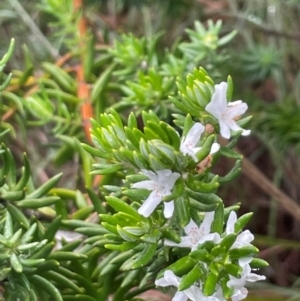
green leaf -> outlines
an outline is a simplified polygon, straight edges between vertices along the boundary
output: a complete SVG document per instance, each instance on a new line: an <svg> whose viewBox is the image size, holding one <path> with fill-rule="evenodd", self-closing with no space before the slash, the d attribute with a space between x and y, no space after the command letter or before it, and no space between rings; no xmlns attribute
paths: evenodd
<svg viewBox="0 0 300 301"><path fill-rule="evenodd" d="M56 202L60 200L60 198L55 196L51 196L47 197L43 197L34 199L26 199L22 201L18 201L16 204L18 207L23 208L35 209L47 206L52 205Z"/></svg>
<svg viewBox="0 0 300 301"><path fill-rule="evenodd" d="M211 135L207 137L201 149L195 154L198 160L198 162L200 162L206 158L210 153L213 142L214 144L215 139L215 135Z"/></svg>
<svg viewBox="0 0 300 301"><path fill-rule="evenodd" d="M225 266L224 266L227 272L231 275L237 278L240 278L241 273L243 270L243 268L237 264L233 264L231 263L229 264L225 264Z"/></svg>
<svg viewBox="0 0 300 301"><path fill-rule="evenodd" d="M130 241L119 244L104 244L104 247L111 250L115 251L119 251L124 253L124 252L132 249L138 245L138 243L137 241L133 242L128 242Z"/></svg>
<svg viewBox="0 0 300 301"><path fill-rule="evenodd" d="M226 252L229 250L236 240L237 236L237 234L233 233L229 234L227 234L222 240L220 244L219 244L221 248L224 248Z"/></svg>
<svg viewBox="0 0 300 301"><path fill-rule="evenodd" d="M203 292L205 296L211 296L215 291L216 286L218 278L218 276L213 273L209 273L206 278L203 288Z"/></svg>
<svg viewBox="0 0 300 301"><path fill-rule="evenodd" d="M39 265L45 261L45 259L43 258L38 259L34 259L20 258L19 260L22 265L22 266L29 267L35 267Z"/></svg>
<svg viewBox="0 0 300 301"><path fill-rule="evenodd" d="M108 84L112 74L116 66L115 62L114 64L113 62L101 75L96 81L94 84L92 91L92 95L91 96L92 102L101 102L102 100L100 98L107 87Z"/></svg>
<svg viewBox="0 0 300 301"><path fill-rule="evenodd" d="M251 212L247 213L238 218L234 226L235 232L238 233L243 229L243 228L249 221L253 215L253 214L254 213Z"/></svg>
<svg viewBox="0 0 300 301"><path fill-rule="evenodd" d="M53 259L59 261L65 261L76 259L87 259L87 256L84 254L71 252L61 251L56 251L52 253L48 256L49 261L51 259Z"/></svg>
<svg viewBox="0 0 300 301"><path fill-rule="evenodd" d="M63 287L68 288L72 290L77 293L83 293L84 291L84 289L79 287L74 282L74 281L69 279L63 275L59 274L58 272L52 271L48 271L42 274L44 275L47 280L52 280L59 284L65 286Z"/></svg>
<svg viewBox="0 0 300 301"><path fill-rule="evenodd" d="M139 238L136 236L128 232L118 225L117 224L117 229L118 233L120 236L121 237L126 241L130 242L134 242L138 240Z"/></svg>
<svg viewBox="0 0 300 301"><path fill-rule="evenodd" d="M19 260L15 253L12 253L10 257L10 263L13 269L18 273L22 273L23 269L22 265Z"/></svg>
<svg viewBox="0 0 300 301"><path fill-rule="evenodd" d="M184 189L184 183L182 177L179 177L175 183L170 195L164 196L162 200L163 201L171 201L177 198L181 197L182 194Z"/></svg>
<svg viewBox="0 0 300 301"><path fill-rule="evenodd" d="M30 177L30 165L26 154L24 154L24 167L22 173L22 175L20 179L16 185L13 189L15 191L24 189Z"/></svg>
<svg viewBox="0 0 300 301"><path fill-rule="evenodd" d="M185 191L188 195L190 197L196 201L207 205L216 204L222 202L222 199L215 194L213 193L206 193L198 192L185 188Z"/></svg>
<svg viewBox="0 0 300 301"><path fill-rule="evenodd" d="M194 284L199 280L203 273L199 265L196 265L190 272L183 277L178 287L179 292L188 288Z"/></svg>
<svg viewBox="0 0 300 301"><path fill-rule="evenodd" d="M208 204L204 204L194 200L190 198L189 201L191 208L193 208L201 212L208 212L215 211L219 204L219 203Z"/></svg>
<svg viewBox="0 0 300 301"><path fill-rule="evenodd" d="M211 233L216 232L220 234L222 234L223 230L224 218L224 207L223 203L219 203L218 206L215 211L214 220L212 223L211 228Z"/></svg>
<svg viewBox="0 0 300 301"><path fill-rule="evenodd" d="M147 244L146 245L144 249L137 257L134 261L132 267L132 269L135 269L144 266L150 262L153 258L155 254L157 247L158 243L156 242L157 243Z"/></svg>
<svg viewBox="0 0 300 301"><path fill-rule="evenodd" d="M234 159L241 160L243 157L243 155L242 155L236 151L232 149L227 147L221 146L220 150L220 154L226 157Z"/></svg>
<svg viewBox="0 0 300 301"><path fill-rule="evenodd" d="M57 185L63 174L61 173L51 178L37 189L35 190L31 193L26 196L26 199L36 199L41 197L47 194L53 187Z"/></svg>
<svg viewBox="0 0 300 301"><path fill-rule="evenodd" d="M9 212L15 220L19 222L20 224L21 225L27 229L29 229L30 225L29 222L25 216L22 212L22 211L18 209L18 208L11 204L7 204L7 208Z"/></svg>
<svg viewBox="0 0 300 301"><path fill-rule="evenodd" d="M219 177L219 183L222 184L227 183L232 181L240 174L241 170L242 160L237 160L234 166L229 172L228 174L222 177Z"/></svg>
<svg viewBox="0 0 300 301"><path fill-rule="evenodd" d="M104 205L102 204L102 200L97 195L94 191L87 187L86 186L86 190L91 201L94 207L94 208L98 214L101 214L106 213L106 209Z"/></svg>
<svg viewBox="0 0 300 301"><path fill-rule="evenodd" d="M42 277L38 275L32 275L28 278L35 284L39 287L46 291L46 292L50 294L53 299L53 301L63 301L63 300L59 291L51 282Z"/></svg>
<svg viewBox="0 0 300 301"><path fill-rule="evenodd" d="M250 263L250 265L252 269L256 269L263 268L269 266L268 262L265 261L265 260L257 258L254 258Z"/></svg>
<svg viewBox="0 0 300 301"><path fill-rule="evenodd" d="M61 216L57 216L50 224L46 229L45 234L44 232L43 239L45 239L49 241L49 242L53 240L55 236L56 233L60 227L62 218Z"/></svg>
<svg viewBox="0 0 300 301"><path fill-rule="evenodd" d="M167 226L165 227L160 229L161 233L163 234L164 238L168 239L176 243L180 243L181 242L181 238L171 227Z"/></svg>
<svg viewBox="0 0 300 301"><path fill-rule="evenodd" d="M123 212L128 214L132 216L139 221L145 220L145 218L144 218L140 215L138 213L135 209L122 200L112 196L105 197L107 202L112 208L118 212Z"/></svg>
<svg viewBox="0 0 300 301"><path fill-rule="evenodd" d="M4 230L4 236L7 240L8 239L13 235L13 227L12 220L11 216L9 212L6 212L6 216Z"/></svg>
<svg viewBox="0 0 300 301"><path fill-rule="evenodd" d="M232 259L238 259L244 257L252 257L256 255L259 251L257 248L251 245L247 246L245 246L240 248L236 248L229 250L229 254Z"/></svg>
<svg viewBox="0 0 300 301"><path fill-rule="evenodd" d="M186 181L186 183L187 187L191 189L193 192L204 193L211 193L216 191L219 186L218 179L218 175L217 175L208 183L204 182L201 180L197 178L195 178L191 175L189 175Z"/></svg>
<svg viewBox="0 0 300 301"><path fill-rule="evenodd" d="M180 277L186 274L192 270L196 264L196 261L190 257L189 256L185 256L179 259L175 262L167 267L163 270L161 270L158 274L157 279L161 278L164 272L164 271L169 270L173 271L174 273L175 274Z"/></svg>
<svg viewBox="0 0 300 301"><path fill-rule="evenodd" d="M122 288L128 286L128 285L132 285L132 284L137 281L136 280L140 278L139 275L141 271L138 269L135 270L134 270L127 272L127 273L124 278L122 282L120 287Z"/></svg>
<svg viewBox="0 0 300 301"><path fill-rule="evenodd" d="M190 205L189 200L188 198L184 196L180 196L174 200L175 212L176 216L178 219L179 223L181 226L182 227L186 226L190 221L191 217L190 210Z"/></svg>

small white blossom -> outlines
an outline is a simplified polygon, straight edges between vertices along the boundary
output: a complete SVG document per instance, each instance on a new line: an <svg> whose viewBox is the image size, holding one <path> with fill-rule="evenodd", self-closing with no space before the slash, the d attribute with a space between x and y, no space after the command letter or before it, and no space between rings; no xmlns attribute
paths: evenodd
<svg viewBox="0 0 300 301"><path fill-rule="evenodd" d="M185 290L181 291L177 291L172 300L173 301L186 301L189 299L193 301L225 301L222 292L220 288L217 289L216 293L211 296L206 296L204 295L199 287L195 285L192 285L192 286ZM164 272L164 277L155 281L155 285L164 287L168 286L173 286L177 287L180 285L181 279L181 278L176 276L171 270L168 270Z"/></svg>
<svg viewBox="0 0 300 301"><path fill-rule="evenodd" d="M237 238L235 242L231 247L231 249L235 248L239 248L250 245L250 243L254 240L254 236L253 235L249 230L244 230L246 231L242 231L237 237ZM235 224L237 220L237 216L235 212L233 211L231 211L231 212L228 219L226 229L226 234L230 234L235 233L234 228L235 228Z"/></svg>
<svg viewBox="0 0 300 301"><path fill-rule="evenodd" d="M192 248L190 249L194 250L198 247L197 246L207 241L212 241L215 243L219 243L221 239L220 240L220 235L217 233L210 233L211 229L211 225L214 219L214 212L207 212L203 221L199 227L198 226L192 219L190 220L189 224L184 227L184 231L188 235L183 237L180 243L176 243L169 240L165 240L165 245Z"/></svg>
<svg viewBox="0 0 300 301"><path fill-rule="evenodd" d="M251 245L251 243L254 239L254 238L253 234L248 230L244 230L246 231L242 231L237 237L236 240L230 249L238 248L242 248L242 247ZM237 222L237 216L235 212L231 210L231 212L228 219L226 227L226 235L230 234L235 233L235 229L234 231L236 220ZM243 266L251 261L253 257L243 257L239 259L239 262L240 266Z"/></svg>
<svg viewBox="0 0 300 301"><path fill-rule="evenodd" d="M236 240L230 249L238 248L242 248L242 247L251 245L251 243L254 239L254 235L248 230L244 230L246 231L242 231L239 235L238 234ZM237 220L237 216L235 212L231 210L231 212L228 219L226 227L226 235L230 234L235 233L235 224ZM243 257L239 259L239 263L242 267L246 264L250 263L253 257Z"/></svg>
<svg viewBox="0 0 300 301"><path fill-rule="evenodd" d="M213 95L210 103L206 106L205 110L214 116L219 122L221 135L228 140L230 137L230 130L234 131L243 130L242 135L246 136L250 134L250 130L244 130L236 123L236 119L240 117L241 115L245 113L248 108L247 104L240 100L232 102L227 103L226 93L227 91L227 82L222 82L215 86L215 91Z"/></svg>
<svg viewBox="0 0 300 301"><path fill-rule="evenodd" d="M205 128L201 123L195 123L191 128L187 134L187 136L182 139L180 146L180 150L183 154L184 155L188 155L192 157L195 162L199 161L198 160L196 156L196 153L201 150L201 147L197 147L196 145L197 145L203 132L204 132ZM212 154L218 151L220 147L220 145L216 143L213 143L210 154L211 153Z"/></svg>
<svg viewBox="0 0 300 301"><path fill-rule="evenodd" d="M228 275L230 276L230 280L226 283L229 288L234 288L234 292L232 296L232 301L238 301L246 298L248 293L248 291L245 287L246 282L254 282L262 280L265 280L266 278L265 276L254 274L256 273L251 273L251 268L249 264L245 264L243 267L243 270L240 278L233 277L232 275Z"/></svg>
<svg viewBox="0 0 300 301"><path fill-rule="evenodd" d="M151 179L135 183L131 186L134 188L140 188L150 190L152 191L149 196L138 210L139 214L140 214L146 217L150 216L151 214L160 203L165 196L170 195L176 181L180 176L180 174L167 169L154 172L146 170L140 170L144 174ZM164 202L164 215L167 219L172 216L174 209L174 204L173 200L168 202Z"/></svg>

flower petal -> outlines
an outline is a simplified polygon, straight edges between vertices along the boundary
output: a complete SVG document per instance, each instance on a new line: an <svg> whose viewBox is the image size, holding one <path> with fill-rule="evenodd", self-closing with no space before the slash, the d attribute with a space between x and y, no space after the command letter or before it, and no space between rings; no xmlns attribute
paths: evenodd
<svg viewBox="0 0 300 301"><path fill-rule="evenodd" d="M155 281L155 283L156 286L161 286L163 287L170 286L170 284L165 278L161 278Z"/></svg>
<svg viewBox="0 0 300 301"><path fill-rule="evenodd" d="M211 225L214 219L215 212L213 211L211 212L206 212L205 215L204 219L199 228L199 232L201 236L204 235L208 234L210 233Z"/></svg>
<svg viewBox="0 0 300 301"><path fill-rule="evenodd" d="M246 112L248 108L248 106L246 103L239 101L234 101L236 102L232 102L228 103L228 107L226 109L226 116L231 117L229 118L233 119L240 116Z"/></svg>
<svg viewBox="0 0 300 301"><path fill-rule="evenodd" d="M191 128L188 133L186 137L183 137L182 142L181 140L180 150L183 154L184 155L188 155L192 157L195 162L197 162L197 158L196 158L195 154L200 148L196 146L200 139L202 133L204 132L205 128L201 123L195 123Z"/></svg>
<svg viewBox="0 0 300 301"><path fill-rule="evenodd" d="M233 119L229 119L228 121L227 119L227 126L233 131L238 131L242 130L244 131Z"/></svg>
<svg viewBox="0 0 300 301"><path fill-rule="evenodd" d="M234 229L235 224L237 220L237 216L235 212L233 211L231 211L227 221L226 232L226 234L231 234L235 232Z"/></svg>
<svg viewBox="0 0 300 301"><path fill-rule="evenodd" d="M220 235L217 233L212 233L205 235L200 238L196 246L196 247L201 244L202 244L207 241L212 241L216 244L218 244L221 240Z"/></svg>
<svg viewBox="0 0 300 301"><path fill-rule="evenodd" d="M261 280L265 280L266 278L266 277L262 275L258 275L254 273L250 273L247 278L247 281L252 282L260 281Z"/></svg>
<svg viewBox="0 0 300 301"><path fill-rule="evenodd" d="M169 283L169 285L172 285L178 287L180 283L181 279L182 278L177 277L171 270L168 270L164 272L164 277Z"/></svg>
<svg viewBox="0 0 300 301"><path fill-rule="evenodd" d="M138 213L146 217L149 217L151 214L159 204L160 203L162 199L161 196L156 193L156 191L152 191L149 196L144 202L140 208L139 207Z"/></svg>
<svg viewBox="0 0 300 301"><path fill-rule="evenodd" d="M244 287L244 286L246 282L246 277L237 278L233 277L232 279L227 282L227 286L230 288L234 288L239 289L243 287Z"/></svg>
<svg viewBox="0 0 300 301"><path fill-rule="evenodd" d="M174 172L172 173L167 176L165 176L165 178L159 180L161 180L160 184L164 186L166 189L171 190L173 189L175 183L180 176L180 174L176 172Z"/></svg>
<svg viewBox="0 0 300 301"><path fill-rule="evenodd" d="M202 133L204 132L205 128L200 122L196 123L192 126L187 135L185 141L187 143L192 147L195 147L196 145L199 141Z"/></svg>
<svg viewBox="0 0 300 301"><path fill-rule="evenodd" d="M242 136L246 136L250 135L251 131L252 130L243 130L242 135Z"/></svg>
<svg viewBox="0 0 300 301"><path fill-rule="evenodd" d="M213 154L217 152L217 150L218 152L220 148L220 144L216 143L213 143L211 149L210 154Z"/></svg>
<svg viewBox="0 0 300 301"><path fill-rule="evenodd" d="M170 240L166 239L164 243L164 244L169 246L186 247L190 247L190 249L192 245L191 240L189 236L184 236L186 237L182 237L182 239L180 243L176 243Z"/></svg>
<svg viewBox="0 0 300 301"><path fill-rule="evenodd" d="M162 170L156 171L156 173L158 176L158 181L164 180L164 179L172 174L172 170L168 169L164 169Z"/></svg>
<svg viewBox="0 0 300 301"><path fill-rule="evenodd" d="M227 139L231 138L230 137L230 129L228 125L220 119L219 122L221 136Z"/></svg>
<svg viewBox="0 0 300 301"><path fill-rule="evenodd" d="M156 180L157 174L154 172L149 170L143 169L141 169L141 173L150 178L151 179L155 178Z"/></svg>
<svg viewBox="0 0 300 301"><path fill-rule="evenodd" d="M132 188L139 188L137 189L141 188L144 189L153 190L157 187L157 183L155 181L151 180L145 180L143 181L142 181L132 184Z"/></svg>
<svg viewBox="0 0 300 301"><path fill-rule="evenodd" d="M226 92L227 90L227 84L228 83L224 82L219 83L221 84L215 85L215 91L213 95L212 96L211 102L205 107L205 110L210 113L215 117L218 119L221 119L222 114L226 108L227 106Z"/></svg>
<svg viewBox="0 0 300 301"><path fill-rule="evenodd" d="M199 287L192 285L192 286L185 290L183 292L188 296L190 300L194 301L203 300L207 300L205 296L203 294Z"/></svg>
<svg viewBox="0 0 300 301"><path fill-rule="evenodd" d="M232 297L231 296L232 300L233 301L238 301L242 300L246 298L248 294L248 290L244 287L238 290L236 290L236 291Z"/></svg>
<svg viewBox="0 0 300 301"><path fill-rule="evenodd" d="M252 261L253 257L243 257L238 260L239 261L239 265L242 267L243 267L247 264L248 264Z"/></svg>
<svg viewBox="0 0 300 301"><path fill-rule="evenodd" d="M183 292L179 291L178 290L172 299L172 301L186 301L188 300L188 296Z"/></svg>
<svg viewBox="0 0 300 301"><path fill-rule="evenodd" d="M168 218L172 217L174 210L174 202L172 201L168 202L164 202L164 215L167 219Z"/></svg>
<svg viewBox="0 0 300 301"><path fill-rule="evenodd" d="M159 279L155 281L155 284L158 286L164 286L162 287L169 286L174 286L178 287L179 284L181 280L182 279L178 277L170 270L168 270L164 272L164 277Z"/></svg>
<svg viewBox="0 0 300 301"><path fill-rule="evenodd" d="M189 223L184 227L184 230L187 235L190 235L191 232L198 231L198 225L191 219Z"/></svg>
<svg viewBox="0 0 300 301"><path fill-rule="evenodd" d="M242 232L238 235L237 240L243 243L244 245L249 244L254 240L254 235L248 230L246 230Z"/></svg>

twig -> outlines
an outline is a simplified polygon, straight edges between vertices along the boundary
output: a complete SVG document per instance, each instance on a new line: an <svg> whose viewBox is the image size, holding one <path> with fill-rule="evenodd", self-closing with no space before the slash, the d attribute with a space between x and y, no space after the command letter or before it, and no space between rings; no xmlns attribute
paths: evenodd
<svg viewBox="0 0 300 301"><path fill-rule="evenodd" d="M79 34L80 38L80 44L79 46L81 50L81 56L82 60L77 69L77 75L78 87L77 94L78 98L82 100L81 112L81 116L83 125L85 132L85 134L89 142L92 143L90 132L90 126L91 128L90 119L93 115L93 110L90 99L90 85L85 82L84 73L83 60L84 50L83 52L85 46L84 41L86 39L87 29L87 23L82 13L83 4L82 0L74 0L73 5L75 12L80 12L81 14L78 25Z"/></svg>
<svg viewBox="0 0 300 301"><path fill-rule="evenodd" d="M300 206L291 198L274 185L251 161L244 156L242 164L242 173L246 176L262 189L266 193L270 196L274 198L274 200L278 202L285 211L289 213L299 221L300 221ZM226 145L226 140L221 137L219 141L221 145ZM242 155L242 152L237 148L233 149Z"/></svg>
<svg viewBox="0 0 300 301"><path fill-rule="evenodd" d="M53 47L49 41L48 41L29 15L23 7L18 1L19 0L11 0L9 1L12 7L20 16L23 20L23 21L37 38L38 38L45 48L54 59L58 59L59 54L58 50Z"/></svg>
<svg viewBox="0 0 300 301"><path fill-rule="evenodd" d="M242 165L242 173L244 174L260 187L266 193L274 198L281 206L283 208L293 216L300 222L300 206L292 199L274 185L257 167L246 158L244 158Z"/></svg>

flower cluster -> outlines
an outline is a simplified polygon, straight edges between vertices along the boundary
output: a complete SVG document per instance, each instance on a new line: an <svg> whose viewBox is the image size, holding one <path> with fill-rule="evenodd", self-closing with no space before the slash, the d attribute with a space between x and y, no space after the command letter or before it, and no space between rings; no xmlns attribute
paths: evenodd
<svg viewBox="0 0 300 301"><path fill-rule="evenodd" d="M198 301L225 301L220 286L217 290L213 295L209 296L205 296L202 292L201 287L196 285L192 285L191 287L185 290L176 292L172 300L175 301L185 301L189 299L191 300ZM172 271L168 270L164 272L164 277L155 281L155 285L164 287L172 285L172 286L179 287L179 286L181 282L181 278L176 276Z"/></svg>
<svg viewBox="0 0 300 301"><path fill-rule="evenodd" d="M155 172L147 170L141 170L141 173L149 178L151 180L146 180L132 184L132 188L142 189L146 189L152 191L149 196L144 202L140 208L138 212L142 215L146 217L150 216L155 209L161 202L164 197L170 195L176 181L181 175L177 172L173 172L167 169L163 169ZM191 157L195 162L198 162L197 153L203 149L199 146L197 146L204 131L205 127L200 123L195 123L190 129L186 137L182 138L180 146L180 150L183 155L187 155ZM173 200L168 202L164 202L164 216L169 219L173 214L174 209L174 205ZM210 154L216 153L219 150L220 146L218 143L213 143L211 147Z"/></svg>
<svg viewBox="0 0 300 301"><path fill-rule="evenodd" d="M224 138L230 138L230 130L237 131L242 130L242 135L249 135L251 130L243 130L238 125L235 120L236 119L247 110L247 105L241 101L238 101L227 103L227 99L226 95L227 89L227 83L223 82L215 86L215 91L211 98L211 102L207 104L205 109L218 120L221 134ZM141 170L142 174L146 175L150 180L141 181L132 185L132 188L140 188L152 191L139 210L140 214L146 217L150 216L155 209L161 202L164 197L170 195L176 181L181 175L177 172L173 172L170 170L164 169L153 172L149 170ZM180 150L183 155L190 156L196 163L200 162L196 155L203 149L199 145L200 139L205 131L205 126L198 122L190 127L186 136L181 137ZM175 207L172 200L168 202L164 202L164 214L166 218L170 218L172 215ZM219 151L220 147L219 143L213 143L210 150L210 154L213 154Z"/></svg>
<svg viewBox="0 0 300 301"><path fill-rule="evenodd" d="M232 297L232 301L236 301L241 300L247 297L248 292L245 286L246 282L253 282L261 280L265 280L265 276L258 275L251 272L251 268L249 263L252 261L253 257L243 257L238 260L240 267L243 269L239 278L230 275L230 279L227 284L228 287L232 287L234 290ZM248 230L244 230L237 237L235 242L231 247L231 249L236 249L251 245L250 243L253 241L254 237L252 233ZM235 224L237 220L236 212L231 212L227 221L226 234L231 234L235 232L234 230Z"/></svg>
<svg viewBox="0 0 300 301"><path fill-rule="evenodd" d="M218 231L212 226L216 218L214 209L205 211L202 223L197 222L192 219L186 222L183 228L186 235L182 237L180 242L167 238L163 241L165 246L187 248L191 250L190 254L200 254L204 259L196 261L195 272L191 278L196 280L189 285L185 284L187 277L180 278L172 269L166 269L162 277L156 280L155 284L159 286L174 286L179 288L173 299L175 301L197 300L216 301L225 301L229 296L234 301L243 300L247 295L246 282L252 282L266 278L252 273L250 265L253 259L254 254L250 252L238 253L247 247L254 248L251 243L254 238L249 230L243 231L236 229L237 217L235 212L231 211L224 231L222 221L221 230ZM220 150L220 145L211 141L207 150L203 153L204 144L201 138L209 136L211 132L205 133L205 127L200 121L189 125L182 136L179 147L180 154L189 162L179 169L176 165L176 171L169 169L147 170L141 168L141 174L149 179L131 184L133 189L145 189L151 191L137 212L145 217L149 217L162 202L164 206L163 215L168 219L174 215L174 199L183 194L184 188L179 191L179 195L173 192L178 182L191 188L187 174L195 172L197 166L204 160ZM230 138L232 131L242 131L241 135L248 135L251 131L242 129L237 122L238 118L247 110L247 105L241 101L227 102L227 93L228 87L227 83L223 82L215 86L215 90L211 97L211 101L206 105L205 110L218 125L221 135L225 138ZM212 289L206 289L210 285L205 284L210 273L214 279ZM224 280L228 291L224 294ZM239 256L233 256L237 251ZM197 178L192 178L195 183ZM206 249L206 245L211 246Z"/></svg>
<svg viewBox="0 0 300 301"><path fill-rule="evenodd" d="M197 225L192 219L184 229L187 236L182 237L182 241L177 244L168 240L165 241L165 245L191 248L192 251L197 249L206 242L210 241L215 244L219 244L223 241L218 233L211 233L211 226L214 216L214 211L206 213L203 221L199 227ZM238 262L241 271L239 277L235 277L229 274L230 279L227 283L227 287L232 291L231 297L233 301L238 301L247 297L248 292L245 286L246 282L253 282L265 279L265 276L258 275L251 272L250 263L254 257L250 256L249 256L239 258ZM177 292L173 299L175 301L181 300L184 301L188 299L195 301L201 300L206 301L225 301L221 287L217 285L214 293L209 296L205 296L202 291L204 284L200 281L197 283L182 291ZM156 285L161 286L174 286L179 287L181 282L181 278L177 277L171 270L165 270L163 278L156 280ZM231 245L230 249L238 249L249 245L254 238L250 231L246 230L237 235L235 242ZM224 235L235 233L234 229L237 218L236 214L233 210L229 216ZM207 274L209 268L207 264L202 264L202 269L207 269Z"/></svg>

